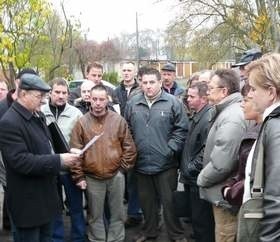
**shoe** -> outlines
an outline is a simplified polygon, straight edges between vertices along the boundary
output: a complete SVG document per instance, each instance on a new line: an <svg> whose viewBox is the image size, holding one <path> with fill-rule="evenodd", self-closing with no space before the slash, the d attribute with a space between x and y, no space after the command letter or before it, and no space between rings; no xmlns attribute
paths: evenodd
<svg viewBox="0 0 280 242"><path fill-rule="evenodd" d="M182 220L182 222L187 223L191 223L191 218L187 217L184 217Z"/></svg>
<svg viewBox="0 0 280 242"><path fill-rule="evenodd" d="M149 237L142 234L140 234L138 235L133 238L133 242L143 242L149 240L154 240L158 237Z"/></svg>
<svg viewBox="0 0 280 242"><path fill-rule="evenodd" d="M143 219L142 218L138 218L130 217L125 221L125 228L129 228L138 226L138 225L142 224Z"/></svg>
<svg viewBox="0 0 280 242"><path fill-rule="evenodd" d="M189 235L191 239L195 240L195 236L194 233L192 233Z"/></svg>

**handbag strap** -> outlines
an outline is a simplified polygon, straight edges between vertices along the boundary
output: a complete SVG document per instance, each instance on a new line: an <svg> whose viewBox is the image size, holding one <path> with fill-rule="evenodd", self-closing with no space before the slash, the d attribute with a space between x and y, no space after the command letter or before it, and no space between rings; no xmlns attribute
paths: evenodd
<svg viewBox="0 0 280 242"><path fill-rule="evenodd" d="M255 166L256 164L255 170L252 188L251 190L251 194L252 198L258 198L263 197L263 186L264 188L263 180L265 179L263 179L264 155L263 136L263 130L262 128L259 138L258 143L258 147L256 146L258 149L256 161Z"/></svg>
<svg viewBox="0 0 280 242"><path fill-rule="evenodd" d="M265 119L261 127L261 128L256 146L257 151L257 155L255 163L255 168L254 172L252 171L254 174L253 183L251 191L251 194L252 198L263 198L264 180L264 175L263 171L264 165L264 148L263 141L264 131L263 131L269 119L275 118L280 116L280 106L279 106L273 110Z"/></svg>

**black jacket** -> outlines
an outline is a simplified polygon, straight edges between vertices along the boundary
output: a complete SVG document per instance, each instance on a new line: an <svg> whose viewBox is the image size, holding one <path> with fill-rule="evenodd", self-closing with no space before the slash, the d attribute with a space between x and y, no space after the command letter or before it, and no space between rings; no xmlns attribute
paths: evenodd
<svg viewBox="0 0 280 242"><path fill-rule="evenodd" d="M125 110L126 104L129 98L127 94L127 92L123 83L123 80L118 87L114 90L114 97L116 98L117 102L120 106L121 115L124 116L124 112ZM130 92L129 96L131 96L133 93L139 86L136 80L135 80L134 84L131 89Z"/></svg>
<svg viewBox="0 0 280 242"><path fill-rule="evenodd" d="M199 173L203 167L203 157L205 144L207 137L208 133L209 121L209 115L210 115L209 111L211 107L207 105L202 108L199 112L193 115L190 119L190 128L187 136L182 154L180 168L181 173L180 180L183 183L191 185L197 186L196 181Z"/></svg>
<svg viewBox="0 0 280 242"><path fill-rule="evenodd" d="M4 97L4 99L0 101L0 120L2 117L12 104L14 100L13 101L12 95L15 91L15 89L11 90L10 90L7 95L5 99Z"/></svg>
<svg viewBox="0 0 280 242"><path fill-rule="evenodd" d="M15 89L13 89L9 91L7 95L4 99L0 101L0 120L6 112L10 107L12 104L14 100L13 101L12 95L15 91ZM2 186L6 186L6 174L5 167L4 167L2 162L0 162L0 183L4 185ZM1 152L1 148L0 150Z"/></svg>
<svg viewBox="0 0 280 242"><path fill-rule="evenodd" d="M33 116L30 112L17 102L14 102L8 111L5 113L0 122L0 145L6 170L7 184L7 202L13 221L17 227L25 228L43 225L52 221L59 210L59 201L56 182L56 176L59 172L61 164L59 155L53 154L50 141L50 137L44 121L40 118Z"/></svg>

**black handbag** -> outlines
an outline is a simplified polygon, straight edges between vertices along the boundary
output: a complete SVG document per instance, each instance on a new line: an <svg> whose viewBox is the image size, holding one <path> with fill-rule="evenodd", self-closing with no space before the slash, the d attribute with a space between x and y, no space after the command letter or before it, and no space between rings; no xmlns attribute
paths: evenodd
<svg viewBox="0 0 280 242"><path fill-rule="evenodd" d="M263 135L261 131L256 147L257 152L258 152L255 165L255 170L251 173L254 174L253 183L251 190L251 198L243 204L241 206L238 216L237 241L238 242L259 242L259 235L260 221L263 217L263 189L264 185L263 168L264 164L263 160L264 154L263 139Z"/></svg>

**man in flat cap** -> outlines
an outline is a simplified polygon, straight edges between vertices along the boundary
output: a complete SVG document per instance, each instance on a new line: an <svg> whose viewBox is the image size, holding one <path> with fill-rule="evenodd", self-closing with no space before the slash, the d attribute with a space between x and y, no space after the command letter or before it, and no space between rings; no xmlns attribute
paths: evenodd
<svg viewBox="0 0 280 242"><path fill-rule="evenodd" d="M38 75L38 74L34 69L30 68L24 68L20 71L19 71L14 82L15 89L11 89L7 94L6 98L0 101L0 119L9 108L13 102L13 101L17 99L17 92L18 86L20 79L23 74L31 74Z"/></svg>
<svg viewBox="0 0 280 242"><path fill-rule="evenodd" d="M161 69L161 78L163 85L163 90L170 94L175 95L173 96L179 97L184 93L184 89L179 86L175 80L176 76L176 66L171 63L166 63Z"/></svg>
<svg viewBox="0 0 280 242"><path fill-rule="evenodd" d="M34 69L30 68L22 68L18 73L14 82L15 89L13 89L9 90L5 98L0 101L0 120L2 117L12 104L17 98L17 91L20 78L23 74L27 74L28 73L38 75L36 71ZM11 224L9 218L7 209L6 196L6 180L5 169L2 162L0 162L0 182L3 186L4 190L4 194L3 213L3 228L7 230L12 229L12 232L14 235L15 231L13 228L13 224Z"/></svg>
<svg viewBox="0 0 280 242"><path fill-rule="evenodd" d="M247 79L245 68L250 62L260 58L262 56L262 52L260 50L256 49L250 49L245 52L244 52L239 61L239 62L236 63L230 66L233 68L239 67L240 83L240 87L242 88L244 85Z"/></svg>
<svg viewBox="0 0 280 242"><path fill-rule="evenodd" d="M68 167L73 165L78 159L78 155L69 153L59 154L54 154L51 138L43 118L38 112L50 88L39 76L32 74L22 74L17 93L17 99L3 116L0 122L0 145L4 163L6 169L7 187L7 199L8 209L16 231L16 236L15 241L26 242L50 242L52 233L52 222L54 218L59 211L59 200L56 183L56 179L61 167Z"/></svg>

